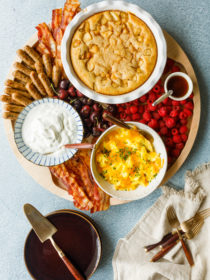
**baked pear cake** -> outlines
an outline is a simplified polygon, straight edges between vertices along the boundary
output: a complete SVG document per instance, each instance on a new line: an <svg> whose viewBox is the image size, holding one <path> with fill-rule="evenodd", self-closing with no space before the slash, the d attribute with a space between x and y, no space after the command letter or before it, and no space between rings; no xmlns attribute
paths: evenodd
<svg viewBox="0 0 210 280"><path fill-rule="evenodd" d="M148 26L140 19L131 13L115 10L111 10L98 13L88 18L82 22L75 32L71 41L70 52L71 61L75 72L81 81L87 86L100 94L109 95L121 95L134 90L141 86L149 78L155 67L157 59L157 45L153 34Z"/></svg>

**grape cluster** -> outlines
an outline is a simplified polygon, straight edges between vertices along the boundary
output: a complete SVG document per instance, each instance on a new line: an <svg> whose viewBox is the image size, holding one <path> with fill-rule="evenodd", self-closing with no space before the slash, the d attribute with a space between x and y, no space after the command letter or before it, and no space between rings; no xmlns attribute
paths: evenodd
<svg viewBox="0 0 210 280"><path fill-rule="evenodd" d="M104 117L105 112L106 113L111 115L115 115L117 113L117 109L116 105L103 105L86 97L79 91L75 87L71 85L69 81L65 79L60 82L59 87L57 93L57 97L62 100L64 100L72 105L76 109L80 116L83 122L84 126L84 137L86 138L91 135L95 137L100 136L103 131L104 131L112 125L112 123L107 122Z"/></svg>

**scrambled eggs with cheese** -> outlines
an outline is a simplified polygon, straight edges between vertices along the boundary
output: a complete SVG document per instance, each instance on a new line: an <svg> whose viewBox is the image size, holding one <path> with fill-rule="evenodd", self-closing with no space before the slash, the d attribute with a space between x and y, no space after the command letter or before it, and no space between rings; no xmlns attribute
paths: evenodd
<svg viewBox="0 0 210 280"><path fill-rule="evenodd" d="M112 131L107 135L103 139L96 151L96 165L100 174L105 180L114 185L116 190L124 190L126 191L135 190L139 185L146 186L156 177L163 165L163 161L158 153L156 153L151 142L142 135L136 127L133 129L118 128Z"/></svg>

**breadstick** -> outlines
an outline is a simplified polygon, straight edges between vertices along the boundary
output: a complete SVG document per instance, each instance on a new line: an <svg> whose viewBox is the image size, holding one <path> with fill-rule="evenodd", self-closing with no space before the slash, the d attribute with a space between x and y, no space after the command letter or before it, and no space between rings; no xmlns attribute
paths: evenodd
<svg viewBox="0 0 210 280"><path fill-rule="evenodd" d="M29 56L28 55L26 52L21 49L18 49L20 50L16 50L18 51L16 52L20 59L22 59L23 62L28 66L33 69L35 69L34 62L34 60Z"/></svg>
<svg viewBox="0 0 210 280"><path fill-rule="evenodd" d="M9 94L7 95L12 95L13 93L17 93L21 95L26 97L30 97L28 92L26 91L21 90L7 87L4 88L4 93Z"/></svg>
<svg viewBox="0 0 210 280"><path fill-rule="evenodd" d="M5 119L16 120L19 114L18 113L10 112L3 112L2 117Z"/></svg>
<svg viewBox="0 0 210 280"><path fill-rule="evenodd" d="M33 83L39 91L42 96L46 96L47 95L45 89L42 84L36 72L32 71L34 72L31 72L30 77Z"/></svg>
<svg viewBox="0 0 210 280"><path fill-rule="evenodd" d="M25 97L20 94L16 93L13 93L12 95L12 99L13 99L17 102L18 102L24 106L25 106L29 105L32 101L31 99Z"/></svg>
<svg viewBox="0 0 210 280"><path fill-rule="evenodd" d="M61 74L61 70L60 66L56 65L53 66L52 76L52 80L55 87L56 88L57 88L60 80Z"/></svg>
<svg viewBox="0 0 210 280"><path fill-rule="evenodd" d="M5 104L3 108L4 108L5 111L14 112L20 113L24 108L23 106L12 105L10 104Z"/></svg>
<svg viewBox="0 0 210 280"><path fill-rule="evenodd" d="M51 79L52 77L52 65L51 58L49 54L44 54L42 58L43 59L43 63L46 71L47 76Z"/></svg>
<svg viewBox="0 0 210 280"><path fill-rule="evenodd" d="M31 47L27 45L24 47L25 52L36 62L37 62L37 61L41 63L42 62L42 58L41 57L38 53L39 52L37 52Z"/></svg>
<svg viewBox="0 0 210 280"><path fill-rule="evenodd" d="M26 88L32 97L33 99L37 100L42 98L40 94L39 93L39 92L35 86L31 83L27 83L26 86Z"/></svg>
<svg viewBox="0 0 210 280"><path fill-rule="evenodd" d="M25 90L25 86L21 83L13 80L7 79L4 84L6 84L4 85L12 88L23 90Z"/></svg>
<svg viewBox="0 0 210 280"><path fill-rule="evenodd" d="M50 81L45 73L40 73L38 76L47 93L49 97L53 97L54 95L53 89L52 89Z"/></svg>
<svg viewBox="0 0 210 280"><path fill-rule="evenodd" d="M19 80L25 84L26 83L31 82L31 79L26 75L18 70L14 71L12 74L14 77L15 78L18 80Z"/></svg>
<svg viewBox="0 0 210 280"><path fill-rule="evenodd" d="M20 62L16 62L15 64L14 62L14 68L15 66L16 70L18 70L25 74L25 75L30 76L31 71L34 71L30 69L21 63Z"/></svg>
<svg viewBox="0 0 210 280"><path fill-rule="evenodd" d="M19 105L19 103L14 101L11 96L7 95L1 95L0 97L0 101L3 102L12 104L17 105Z"/></svg>
<svg viewBox="0 0 210 280"><path fill-rule="evenodd" d="M36 72L39 74L43 72L45 72L43 64L39 62L36 62L35 64Z"/></svg>

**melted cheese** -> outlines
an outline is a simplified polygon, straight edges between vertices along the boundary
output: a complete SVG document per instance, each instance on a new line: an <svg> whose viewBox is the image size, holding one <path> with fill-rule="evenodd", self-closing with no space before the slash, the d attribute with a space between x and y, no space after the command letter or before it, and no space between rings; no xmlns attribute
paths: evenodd
<svg viewBox="0 0 210 280"><path fill-rule="evenodd" d="M110 183L113 184L116 190L127 190L127 191L136 189L139 185L146 186L156 177L163 165L163 161L158 153L155 152L151 142L144 137L136 128L130 130L121 128L119 128L106 135L96 151L96 162L97 168L101 176Z"/></svg>

